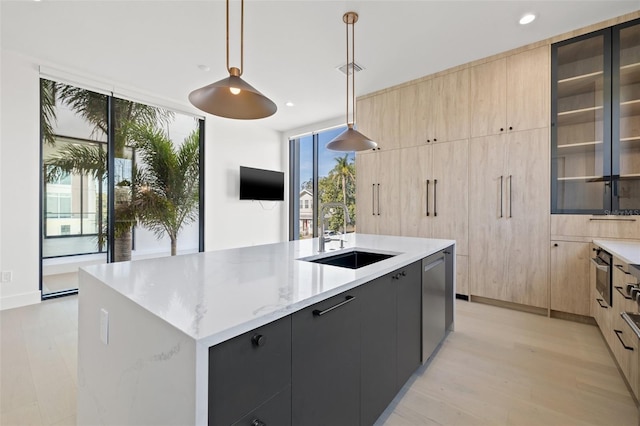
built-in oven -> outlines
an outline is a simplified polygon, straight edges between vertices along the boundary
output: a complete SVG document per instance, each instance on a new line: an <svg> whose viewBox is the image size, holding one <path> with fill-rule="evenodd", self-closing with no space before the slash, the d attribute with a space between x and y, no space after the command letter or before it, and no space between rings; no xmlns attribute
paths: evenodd
<svg viewBox="0 0 640 426"><path fill-rule="evenodd" d="M601 249L596 249L596 256L590 260L595 264L596 270L596 289L606 304L610 307L612 306L612 255Z"/></svg>

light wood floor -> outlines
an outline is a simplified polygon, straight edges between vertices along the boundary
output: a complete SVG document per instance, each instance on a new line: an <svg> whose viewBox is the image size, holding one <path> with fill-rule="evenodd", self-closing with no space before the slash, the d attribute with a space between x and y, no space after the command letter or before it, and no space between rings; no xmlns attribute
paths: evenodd
<svg viewBox="0 0 640 426"><path fill-rule="evenodd" d="M384 426L452 425L638 425L638 411L596 327L475 303L457 301L456 331L450 334L431 363L417 372L377 423ZM37 305L0 312L0 425L76 425L77 296L47 301Z"/></svg>

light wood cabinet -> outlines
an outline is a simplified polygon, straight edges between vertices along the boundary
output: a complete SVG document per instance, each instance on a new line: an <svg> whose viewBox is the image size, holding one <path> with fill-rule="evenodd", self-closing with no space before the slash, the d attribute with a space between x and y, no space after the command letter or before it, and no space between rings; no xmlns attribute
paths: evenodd
<svg viewBox="0 0 640 426"><path fill-rule="evenodd" d="M544 46L472 67L470 73L471 137L484 136L516 131L548 127L550 109L549 98L549 46Z"/></svg>
<svg viewBox="0 0 640 426"><path fill-rule="evenodd" d="M427 143L446 142L469 138L469 69L458 71L429 79L399 89L400 97L400 147L409 147Z"/></svg>
<svg viewBox="0 0 640 426"><path fill-rule="evenodd" d="M400 111L400 101L399 90L384 92L385 93L357 100L356 119L357 130L378 144L379 150L388 150L400 147L400 127L399 123Z"/></svg>
<svg viewBox="0 0 640 426"><path fill-rule="evenodd" d="M469 273L468 256L456 255L456 294L469 295Z"/></svg>
<svg viewBox="0 0 640 426"><path fill-rule="evenodd" d="M357 232L388 235L400 235L400 197L399 193L400 173L400 161L399 149L390 151L381 151L370 154L357 154L356 159L356 206Z"/></svg>
<svg viewBox="0 0 640 426"><path fill-rule="evenodd" d="M455 239L457 254L468 255L468 140L461 140L452 142L426 145L402 149L400 155L400 168L402 172L400 177L401 235L450 239Z"/></svg>
<svg viewBox="0 0 640 426"><path fill-rule="evenodd" d="M591 299L589 283L589 272L591 251L589 242L552 241L550 258L551 266L550 306L552 310L571 313L586 316L590 316L590 305Z"/></svg>
<svg viewBox="0 0 640 426"><path fill-rule="evenodd" d="M547 128L474 139L470 143L469 193L469 239L470 293L474 295L543 308L548 307L549 224L548 203L548 165L548 139Z"/></svg>

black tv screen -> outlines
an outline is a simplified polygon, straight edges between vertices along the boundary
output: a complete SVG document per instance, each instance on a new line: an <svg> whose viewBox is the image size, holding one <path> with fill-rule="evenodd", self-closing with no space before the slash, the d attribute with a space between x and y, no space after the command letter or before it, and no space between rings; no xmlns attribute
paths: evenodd
<svg viewBox="0 0 640 426"><path fill-rule="evenodd" d="M284 201L284 173L282 172L240 166L240 200L259 200L280 201Z"/></svg>

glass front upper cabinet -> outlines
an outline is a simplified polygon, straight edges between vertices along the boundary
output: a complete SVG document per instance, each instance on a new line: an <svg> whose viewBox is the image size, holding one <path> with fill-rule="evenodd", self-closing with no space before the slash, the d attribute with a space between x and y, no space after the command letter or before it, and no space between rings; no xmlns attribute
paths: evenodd
<svg viewBox="0 0 640 426"><path fill-rule="evenodd" d="M551 203L552 213L597 214L638 214L634 210L640 208L640 20L627 23L552 45L552 198Z"/></svg>

